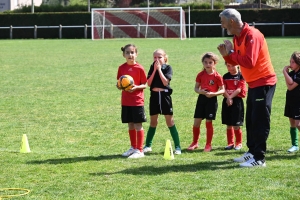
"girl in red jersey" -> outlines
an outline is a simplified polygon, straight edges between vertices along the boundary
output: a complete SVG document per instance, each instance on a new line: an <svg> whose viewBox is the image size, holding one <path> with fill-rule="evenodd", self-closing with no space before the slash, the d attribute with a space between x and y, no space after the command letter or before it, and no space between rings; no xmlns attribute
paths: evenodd
<svg viewBox="0 0 300 200"><path fill-rule="evenodd" d="M246 94L246 85L245 81L238 68L238 65L233 65L225 62L228 72L223 75L223 80L225 88L225 93L223 94L224 98L222 104L222 124L227 125L227 145L224 150L230 150L234 148L236 150L240 150L242 147L242 131L240 127L243 125L244 117L244 103L242 98L245 98ZM236 142L234 146L234 134L236 138Z"/></svg>
<svg viewBox="0 0 300 200"><path fill-rule="evenodd" d="M147 79L145 71L142 65L136 62L137 53L137 49L135 45L131 44L128 44L120 49L123 51L123 56L127 61L118 67L117 80L123 75L129 75L133 77L134 81L134 86L128 91L122 91L122 97L121 102L122 108L121 115L122 123L128 123L128 129L131 145L130 149L121 155L130 158L139 158L144 157L143 149L144 137L144 130L142 124L144 122L146 122L146 117L144 109L144 90L146 87Z"/></svg>
<svg viewBox="0 0 300 200"><path fill-rule="evenodd" d="M287 88L286 95L286 99L284 112L284 116L288 117L290 122L290 134L291 138L292 146L288 151L290 154L299 150L298 143L298 129L300 132L300 100L299 102L300 96L300 52L294 52L291 56L290 61L290 65L284 67L283 72Z"/></svg>
<svg viewBox="0 0 300 200"><path fill-rule="evenodd" d="M216 113L218 107L217 96L222 94L225 92L222 77L216 70L216 65L218 61L218 56L213 53L209 52L204 54L202 58L203 70L197 75L195 84L194 91L199 94L196 106L194 115L193 136L193 140L192 144L188 148L188 150L193 150L198 148L198 143L200 132L200 126L203 119L206 119L206 143L204 151L209 152L212 148L211 144L213 136L213 127L212 120L215 120Z"/></svg>

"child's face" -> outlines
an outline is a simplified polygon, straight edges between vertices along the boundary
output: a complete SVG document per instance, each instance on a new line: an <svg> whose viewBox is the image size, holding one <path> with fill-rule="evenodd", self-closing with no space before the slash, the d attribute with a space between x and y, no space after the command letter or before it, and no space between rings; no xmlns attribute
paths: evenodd
<svg viewBox="0 0 300 200"><path fill-rule="evenodd" d="M215 65L215 61L212 59L208 58L204 58L203 63L202 61L205 70L208 72L212 72Z"/></svg>
<svg viewBox="0 0 300 200"><path fill-rule="evenodd" d="M298 72L297 71L299 70L300 66L295 62L293 58L290 58L290 66L291 70Z"/></svg>
<svg viewBox="0 0 300 200"><path fill-rule="evenodd" d="M238 72L237 67L237 66L232 65L228 63L226 63L227 69L229 73L230 71L230 74L236 74Z"/></svg>
<svg viewBox="0 0 300 200"><path fill-rule="evenodd" d="M137 55L136 50L136 48L132 46L128 46L130 47L127 47L123 53L124 58L126 58L127 64L135 64Z"/></svg>
<svg viewBox="0 0 300 200"><path fill-rule="evenodd" d="M165 58L163 52L159 51L157 51L153 53L153 59L154 61L158 61L161 65L164 64L165 64Z"/></svg>

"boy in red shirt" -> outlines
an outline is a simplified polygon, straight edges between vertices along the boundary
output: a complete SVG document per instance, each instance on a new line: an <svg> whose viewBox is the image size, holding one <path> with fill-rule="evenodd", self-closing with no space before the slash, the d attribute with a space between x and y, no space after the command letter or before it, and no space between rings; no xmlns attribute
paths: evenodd
<svg viewBox="0 0 300 200"><path fill-rule="evenodd" d="M223 94L224 98L222 104L222 124L228 125L226 130L227 134L227 145L224 150L230 150L234 148L236 150L240 150L242 147L242 131L240 126L243 126L244 116L244 103L242 98L245 98L246 94L246 86L245 81L238 68L238 65L232 65L225 62L226 66L227 66L228 72L223 75L223 80L225 88L225 93ZM236 142L234 145L234 134L236 138Z"/></svg>

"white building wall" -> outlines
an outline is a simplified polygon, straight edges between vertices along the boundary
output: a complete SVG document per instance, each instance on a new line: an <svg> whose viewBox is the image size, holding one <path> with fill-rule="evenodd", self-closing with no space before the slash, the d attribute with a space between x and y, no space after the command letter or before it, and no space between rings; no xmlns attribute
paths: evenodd
<svg viewBox="0 0 300 200"><path fill-rule="evenodd" d="M8 10L13 10L21 7L27 5L27 6L31 6L32 4L31 0L0 0L0 12L2 12ZM42 2L42 0L32 0L34 1L34 5L36 6L40 6Z"/></svg>

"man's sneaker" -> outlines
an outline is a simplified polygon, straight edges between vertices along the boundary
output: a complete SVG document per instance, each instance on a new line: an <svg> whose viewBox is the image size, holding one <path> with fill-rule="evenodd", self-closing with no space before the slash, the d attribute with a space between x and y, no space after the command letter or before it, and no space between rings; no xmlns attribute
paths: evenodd
<svg viewBox="0 0 300 200"><path fill-rule="evenodd" d="M122 156L127 157L131 155L135 152L135 149L132 147L130 147L130 149L123 153Z"/></svg>
<svg viewBox="0 0 300 200"><path fill-rule="evenodd" d="M194 143L194 142L186 149L191 151L197 149L199 147L198 144L199 143Z"/></svg>
<svg viewBox="0 0 300 200"><path fill-rule="evenodd" d="M152 152L152 148L150 147L144 146L143 151L144 153L151 152Z"/></svg>
<svg viewBox="0 0 300 200"><path fill-rule="evenodd" d="M242 148L242 144L238 144L240 145L236 145L234 149L237 150L241 150Z"/></svg>
<svg viewBox="0 0 300 200"><path fill-rule="evenodd" d="M297 146L292 146L289 150L288 148L288 152L291 153L295 152L299 150L299 147Z"/></svg>
<svg viewBox="0 0 300 200"><path fill-rule="evenodd" d="M240 167L266 167L266 163L265 160L257 160L256 162L254 158L251 159L245 162L240 164Z"/></svg>
<svg viewBox="0 0 300 200"><path fill-rule="evenodd" d="M174 154L179 155L181 154L181 149L178 147L176 147L174 153Z"/></svg>
<svg viewBox="0 0 300 200"><path fill-rule="evenodd" d="M234 160L232 161L242 163L247 161L253 158L253 155L251 153L247 152L245 153L240 157L232 159Z"/></svg>
<svg viewBox="0 0 300 200"><path fill-rule="evenodd" d="M224 148L226 150L230 150L234 148L234 145L229 145Z"/></svg>
<svg viewBox="0 0 300 200"><path fill-rule="evenodd" d="M135 149L134 153L127 158L141 158L145 156L144 153L137 149Z"/></svg>
<svg viewBox="0 0 300 200"><path fill-rule="evenodd" d="M211 145L206 145L204 149L204 152L210 152L212 149Z"/></svg>

